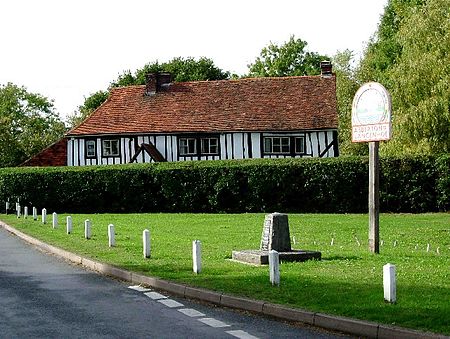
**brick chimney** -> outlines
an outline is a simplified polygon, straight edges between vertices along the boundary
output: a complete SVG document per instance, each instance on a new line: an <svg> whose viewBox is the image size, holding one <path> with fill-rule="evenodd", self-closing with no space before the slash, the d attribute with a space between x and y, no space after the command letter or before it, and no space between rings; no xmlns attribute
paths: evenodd
<svg viewBox="0 0 450 339"><path fill-rule="evenodd" d="M321 72L321 76L324 77L330 77L333 75L332 70L332 66L331 61L322 61L320 62Z"/></svg>
<svg viewBox="0 0 450 339"><path fill-rule="evenodd" d="M156 94L156 93L164 90L169 86L172 81L172 77L171 73L165 72L158 73L160 72L156 73L150 73L146 74L146 89L145 94L148 95L152 95Z"/></svg>

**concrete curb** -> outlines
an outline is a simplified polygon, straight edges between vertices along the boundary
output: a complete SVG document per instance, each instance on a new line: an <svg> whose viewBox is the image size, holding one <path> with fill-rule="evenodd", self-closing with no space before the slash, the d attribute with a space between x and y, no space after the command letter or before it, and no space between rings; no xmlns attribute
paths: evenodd
<svg viewBox="0 0 450 339"><path fill-rule="evenodd" d="M76 255L72 253L45 243L17 230L1 221L0 222L1 227L41 250L53 254L71 262L105 275L136 284L147 286L186 298L195 299L217 305L242 310L273 317L283 320L298 322L327 329L370 338L395 338L422 339L429 338L450 339L450 337L429 332L424 332L365 321L305 311L297 309L293 309L283 306L245 298L233 296L171 282L157 278L142 275Z"/></svg>

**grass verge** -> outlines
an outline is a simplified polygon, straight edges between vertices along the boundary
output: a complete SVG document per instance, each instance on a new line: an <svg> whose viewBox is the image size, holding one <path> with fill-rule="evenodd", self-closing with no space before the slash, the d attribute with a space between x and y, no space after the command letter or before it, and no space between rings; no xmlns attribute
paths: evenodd
<svg viewBox="0 0 450 339"><path fill-rule="evenodd" d="M294 249L321 250L323 260L300 263L282 263L281 268L281 283L279 287L272 287L269 282L267 267L254 267L230 261L232 250L259 249L264 214L129 214L73 215L73 232L69 236L65 232L65 215L59 215L60 226L53 230L51 220L46 224L30 219L17 218L13 215L0 215L1 220L32 236L72 252L136 272L226 293L314 311L446 334L450 336L450 214L382 214L380 218L380 238L383 244L378 255L370 254L367 249L368 215L303 215L295 214L289 215L291 238L295 237ZM388 263L396 264L397 272L397 304L388 304L383 301L382 266ZM203 271L198 275L192 274L192 242L196 239L202 240L202 253ZM142 232L147 227L151 232L152 250L151 259L144 259L142 255ZM108 248L107 227L111 222L116 227L116 247ZM84 240L84 219L92 220L92 239Z"/></svg>

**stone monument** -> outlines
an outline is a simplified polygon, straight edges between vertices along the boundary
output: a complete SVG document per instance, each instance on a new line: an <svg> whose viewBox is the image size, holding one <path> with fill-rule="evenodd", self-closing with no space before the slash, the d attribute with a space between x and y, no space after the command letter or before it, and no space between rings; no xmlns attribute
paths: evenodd
<svg viewBox="0 0 450 339"><path fill-rule="evenodd" d="M264 265L268 264L268 259L269 251L274 250L278 252L279 254L280 261L304 261L313 259L320 260L321 258L321 253L316 251L296 250L292 250L290 240L290 234L289 230L288 217L286 214L276 213L266 215L261 238L260 250L252 250L232 251L232 259L237 261L260 265Z"/></svg>

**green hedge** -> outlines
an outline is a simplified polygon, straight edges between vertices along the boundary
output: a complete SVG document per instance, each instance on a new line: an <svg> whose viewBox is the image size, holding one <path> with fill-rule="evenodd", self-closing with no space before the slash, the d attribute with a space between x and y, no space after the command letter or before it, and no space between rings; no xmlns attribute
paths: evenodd
<svg viewBox="0 0 450 339"><path fill-rule="evenodd" d="M16 168L0 170L0 201L20 199L22 205L45 207L50 211L78 213L131 212L267 212L360 213L367 212L368 178L368 157L339 157L323 159L265 159L225 161L208 161L110 166L43 168ZM380 199L382 212L425 212L449 209L450 189L450 156L426 157L382 158L380 162ZM2 202L1 211L6 206Z"/></svg>

